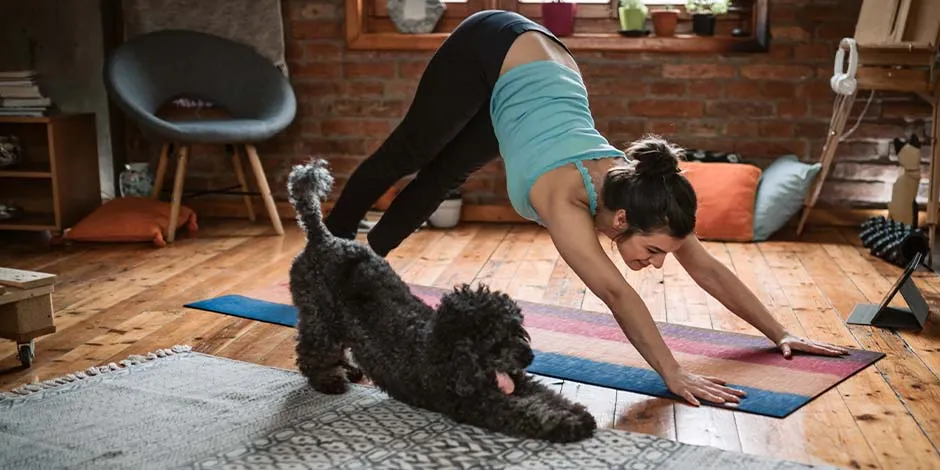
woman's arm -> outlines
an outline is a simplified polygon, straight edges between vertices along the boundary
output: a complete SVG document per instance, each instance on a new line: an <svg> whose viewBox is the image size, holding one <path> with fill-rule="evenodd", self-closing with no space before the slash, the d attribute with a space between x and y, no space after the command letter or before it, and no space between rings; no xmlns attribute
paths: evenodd
<svg viewBox="0 0 940 470"><path fill-rule="evenodd" d="M728 268L709 253L695 235L691 235L674 254L679 263L685 268L694 281L729 310L753 326L779 347L787 358L791 357L792 350L799 350L816 354L835 355L848 353L845 349L835 346L801 339L791 334L778 322L755 294Z"/></svg>
<svg viewBox="0 0 940 470"><path fill-rule="evenodd" d="M584 209L573 204L560 203L550 210L543 210L542 215L554 244L562 257L592 292L600 298L611 311L627 338L650 365L663 379L671 391L695 405L699 404L697 398L709 400L718 403L729 401L737 402L744 393L724 386L724 382L718 379L691 374L682 369L665 343L647 307L640 296L627 282L603 250L598 240L592 220Z"/></svg>

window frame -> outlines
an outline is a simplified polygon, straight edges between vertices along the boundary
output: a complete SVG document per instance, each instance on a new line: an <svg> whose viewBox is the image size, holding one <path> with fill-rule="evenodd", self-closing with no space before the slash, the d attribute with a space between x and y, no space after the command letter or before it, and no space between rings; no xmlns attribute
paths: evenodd
<svg viewBox="0 0 940 470"><path fill-rule="evenodd" d="M624 37L614 31L595 33L576 33L571 36L559 38L572 50L581 51L671 52L686 53L765 53L770 49L769 18L769 0L752 0L750 28L751 36L742 38L725 36L700 37L693 35L679 35L672 37ZM381 4L383 0L345 0L345 35L347 47L352 50L435 51L450 33L445 31L425 34L404 34L396 32L387 19L375 15L375 4ZM539 3L521 3L514 0L467 0L467 3L448 3L448 9L441 21L447 31L466 16L483 9L523 10L519 12L538 21ZM616 19L616 0L607 3L587 3L579 5L579 18L594 19ZM680 18L689 18L680 4ZM650 1L650 7L656 7L656 3Z"/></svg>

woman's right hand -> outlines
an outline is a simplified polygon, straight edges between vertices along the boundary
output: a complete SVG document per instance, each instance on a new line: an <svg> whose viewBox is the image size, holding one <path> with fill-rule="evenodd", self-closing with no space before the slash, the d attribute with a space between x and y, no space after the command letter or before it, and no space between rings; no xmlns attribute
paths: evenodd
<svg viewBox="0 0 940 470"><path fill-rule="evenodd" d="M699 399L707 400L714 403L739 403L741 398L746 397L746 392L728 387L723 380L713 377L696 375L680 369L664 379L669 390L695 406L700 406Z"/></svg>

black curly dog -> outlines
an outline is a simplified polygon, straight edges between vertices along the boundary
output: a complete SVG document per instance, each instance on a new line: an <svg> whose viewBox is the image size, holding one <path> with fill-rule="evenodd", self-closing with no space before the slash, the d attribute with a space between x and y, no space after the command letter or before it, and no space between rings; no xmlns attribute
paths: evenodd
<svg viewBox="0 0 940 470"><path fill-rule="evenodd" d="M306 232L306 248L294 259L290 272L290 289L298 314L297 364L313 388L323 393L344 394L350 381L358 382L364 374L389 396L411 405L444 414L457 421L513 436L563 442L577 441L593 436L597 422L583 405L571 402L528 375L524 369L534 360L520 307L507 295L481 287L474 289L465 284L444 295L437 310L417 298L390 265L366 245L332 236L323 224L320 202L332 189L333 179L324 160L313 160L307 164L294 166L288 180L289 197L298 215L298 223ZM513 381L514 391L507 395L497 386L497 373L507 374ZM352 349L355 365L345 357L346 348Z"/></svg>

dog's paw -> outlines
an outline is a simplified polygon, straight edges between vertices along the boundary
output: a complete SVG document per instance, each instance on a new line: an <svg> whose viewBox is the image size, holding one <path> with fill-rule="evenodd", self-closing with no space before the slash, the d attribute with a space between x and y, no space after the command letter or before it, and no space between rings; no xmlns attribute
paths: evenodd
<svg viewBox="0 0 940 470"><path fill-rule="evenodd" d="M546 434L545 438L551 441L564 443L581 441L592 437L597 427L596 421L592 414L586 410L583 406L577 405L574 409L569 412L563 414L551 429L546 430Z"/></svg>
<svg viewBox="0 0 940 470"><path fill-rule="evenodd" d="M315 378L310 379L310 385L316 390L322 393L329 394L344 394L348 389L348 382L345 374L338 374L332 373L330 374L325 374Z"/></svg>

